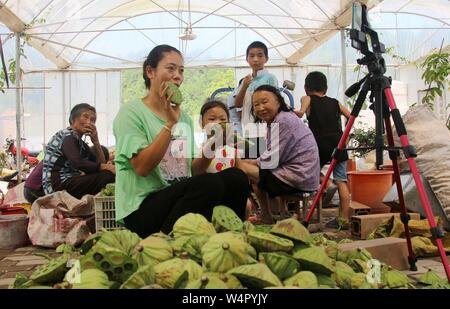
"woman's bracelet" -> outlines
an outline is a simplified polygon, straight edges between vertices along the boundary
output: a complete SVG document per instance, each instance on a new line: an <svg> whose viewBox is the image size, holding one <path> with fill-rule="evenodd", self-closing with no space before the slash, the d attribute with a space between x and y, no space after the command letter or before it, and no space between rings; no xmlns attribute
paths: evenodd
<svg viewBox="0 0 450 309"><path fill-rule="evenodd" d="M165 129L170 133L172 133L172 130L166 125L164 125L163 128Z"/></svg>

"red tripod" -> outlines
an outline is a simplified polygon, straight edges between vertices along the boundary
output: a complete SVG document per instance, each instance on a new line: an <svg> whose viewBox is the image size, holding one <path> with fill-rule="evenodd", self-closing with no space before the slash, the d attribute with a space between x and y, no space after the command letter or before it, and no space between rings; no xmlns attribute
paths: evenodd
<svg viewBox="0 0 450 309"><path fill-rule="evenodd" d="M364 83L356 101L347 125L338 145L334 152L330 167L327 172L308 214L302 223L307 227L326 184L336 164L339 159L347 149L344 149L346 140L358 114L370 89L372 98L374 102L373 106L376 120L376 134L375 147L377 154L376 165L378 169L382 165L383 155L383 150L389 150L390 159L393 161L394 174L401 210L401 220L404 225L409 255L408 258L411 270L417 270L415 257L412 249L410 233L408 226L409 216L407 213L404 201L399 169L397 159L399 155L399 149L402 149L412 172L431 230L432 236L435 241L438 248L448 281L450 282L450 269L449 265L442 242L444 235L442 230L437 226L432 213L431 207L422 182L414 159L417 155L414 147L410 145L405 127L391 91L389 79L383 75L383 70L375 70L375 73L369 73L364 79L352 86L346 91L346 95L350 97L357 93L362 82ZM391 126L390 115L392 115L393 121L401 142L402 147L394 147L394 141ZM383 119L386 130L388 141L388 147L384 146L383 141ZM368 61L368 59L364 59L360 62Z"/></svg>

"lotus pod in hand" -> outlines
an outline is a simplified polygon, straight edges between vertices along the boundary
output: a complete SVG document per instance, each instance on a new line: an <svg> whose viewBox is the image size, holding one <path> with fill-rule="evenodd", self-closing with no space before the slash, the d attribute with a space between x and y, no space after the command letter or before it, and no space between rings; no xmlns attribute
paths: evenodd
<svg viewBox="0 0 450 309"><path fill-rule="evenodd" d="M332 260L328 257L323 247L311 247L309 248L301 249L297 249L293 251L293 257L298 261L299 261L302 269L320 273L327 275L329 275L334 272L334 268L332 264Z"/></svg>
<svg viewBox="0 0 450 309"><path fill-rule="evenodd" d="M278 286L282 286L282 283L275 274L272 273L270 269L266 265L261 263L246 265L239 266L228 271L229 274L236 276L245 287L250 288L259 289L269 287Z"/></svg>
<svg viewBox="0 0 450 309"><path fill-rule="evenodd" d="M300 288L307 289L315 289L319 287L318 281L316 276L313 272L309 271L301 271L289 278L284 281L284 285L291 286L296 286Z"/></svg>
<svg viewBox="0 0 450 309"><path fill-rule="evenodd" d="M263 252L259 254L260 260L268 266L270 270L282 280L291 277L299 271L300 267L299 263L285 252Z"/></svg>
<svg viewBox="0 0 450 309"><path fill-rule="evenodd" d="M172 82L171 81L167 81L166 84L168 86L168 90L166 92L166 96L169 96L171 91L173 94L171 98L171 102L178 105L182 103L184 99L183 98L181 91L180 92L179 87Z"/></svg>
<svg viewBox="0 0 450 309"><path fill-rule="evenodd" d="M193 280L188 283L186 287L186 289L228 289L227 285L222 281L218 278L214 276L202 275L203 276L199 279Z"/></svg>
<svg viewBox="0 0 450 309"><path fill-rule="evenodd" d="M69 255L64 255L57 258L49 260L47 263L40 266L34 271L30 278L33 282L44 285L49 284L57 283L62 281L67 270L67 264L69 259Z"/></svg>
<svg viewBox="0 0 450 309"><path fill-rule="evenodd" d="M173 254L172 246L165 240L161 238L157 237L150 236L140 241L134 250L133 258L137 261L139 267L145 266L150 264L155 265L159 263L172 258Z"/></svg>
<svg viewBox="0 0 450 309"><path fill-rule="evenodd" d="M299 221L291 218L277 222L270 231L270 233L304 243L308 243L311 237L309 232L306 227L303 226Z"/></svg>
<svg viewBox="0 0 450 309"><path fill-rule="evenodd" d="M222 205L214 207L212 217L212 223L215 228L217 232L235 231L239 232L243 230L243 222L231 208Z"/></svg>
<svg viewBox="0 0 450 309"><path fill-rule="evenodd" d="M210 236L216 234L214 227L210 222L208 222L206 218L200 214L188 213L178 219L175 223L173 227L173 234L175 238L182 236L187 236L198 235L202 234Z"/></svg>
<svg viewBox="0 0 450 309"><path fill-rule="evenodd" d="M96 269L86 269L81 272L80 277L80 282L77 282L72 285L72 289L109 289L113 283L108 279L108 277L103 271Z"/></svg>
<svg viewBox="0 0 450 309"><path fill-rule="evenodd" d="M101 238L96 243L108 246L112 248L115 248L122 251L126 254L130 256L133 254L133 251L136 246L141 240L141 239L137 234L125 229L121 230L107 231L102 233Z"/></svg>
<svg viewBox="0 0 450 309"><path fill-rule="evenodd" d="M255 256L256 252L250 245L232 234L228 233L221 233L212 236L202 248L202 258L203 264L209 271L216 272L225 272L237 266L247 264L256 263Z"/></svg>
<svg viewBox="0 0 450 309"><path fill-rule="evenodd" d="M120 287L120 289L138 289L155 283L155 275L154 266L152 265L148 265L140 268L127 279Z"/></svg>
<svg viewBox="0 0 450 309"><path fill-rule="evenodd" d="M294 244L291 240L267 233L255 231L250 231L247 235L250 244L255 247L258 252L267 252L280 251L289 252L294 248Z"/></svg>

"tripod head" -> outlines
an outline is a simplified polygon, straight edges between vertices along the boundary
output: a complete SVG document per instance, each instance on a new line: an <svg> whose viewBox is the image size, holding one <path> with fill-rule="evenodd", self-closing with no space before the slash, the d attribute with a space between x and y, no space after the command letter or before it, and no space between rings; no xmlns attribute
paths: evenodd
<svg viewBox="0 0 450 309"><path fill-rule="evenodd" d="M358 64L367 66L369 73L376 74L384 74L386 71L386 66L385 61L382 55L385 51L385 45L379 41L378 33L374 30L371 27L368 20L367 7L359 3L355 2L352 8L352 28L350 31L350 36L352 43L352 47L360 51L365 56L357 61Z"/></svg>
<svg viewBox="0 0 450 309"><path fill-rule="evenodd" d="M370 100L372 103L370 107L374 112L375 116L375 126L376 136L374 146L376 153L376 163L377 169L381 168L383 161L383 152L386 148L383 139L384 128L383 119L389 116L389 108L382 90L390 86L391 80L383 75L386 73L386 65L382 54L385 53L385 45L379 41L378 33L372 29L368 21L367 7L359 3L355 2L352 8L352 28L350 32L352 47L360 51L364 55L361 59L357 59L357 63L366 66L369 73L362 79L349 87L345 92L347 97L351 97L359 92L356 102L351 114L357 117L368 94L370 91Z"/></svg>

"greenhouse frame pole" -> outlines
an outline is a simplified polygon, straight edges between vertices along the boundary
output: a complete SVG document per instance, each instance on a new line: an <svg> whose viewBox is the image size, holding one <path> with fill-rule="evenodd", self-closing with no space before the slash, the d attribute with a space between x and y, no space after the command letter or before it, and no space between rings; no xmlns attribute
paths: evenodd
<svg viewBox="0 0 450 309"><path fill-rule="evenodd" d="M20 67L20 33L16 31L16 70L15 74L16 82L16 125L16 166L18 173L17 178L17 182L19 183L23 180L21 179L22 173L22 166L21 143L21 114L22 108L20 90L21 92L21 82L20 78L21 74Z"/></svg>
<svg viewBox="0 0 450 309"><path fill-rule="evenodd" d="M345 92L347 88L347 71L346 73L347 67L346 55L345 44L345 29L341 29L340 31L341 43L341 74L342 94L342 104L347 107L348 107L347 102L346 104Z"/></svg>

